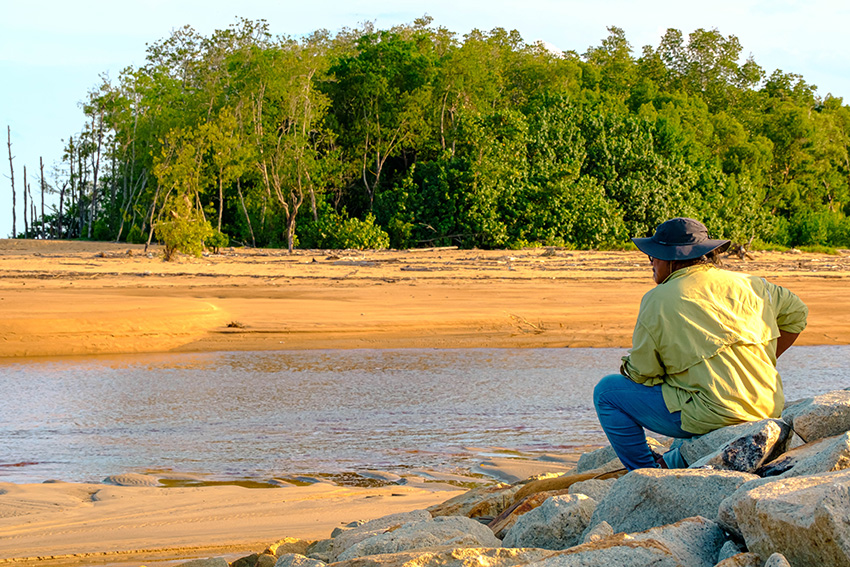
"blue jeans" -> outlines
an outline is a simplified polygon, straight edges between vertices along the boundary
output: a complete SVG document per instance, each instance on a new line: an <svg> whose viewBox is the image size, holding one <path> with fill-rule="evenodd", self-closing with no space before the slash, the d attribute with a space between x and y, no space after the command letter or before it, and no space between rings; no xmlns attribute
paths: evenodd
<svg viewBox="0 0 850 567"><path fill-rule="evenodd" d="M662 397L661 385L650 387L639 384L620 374L612 374L604 377L594 388L594 403L601 426L617 455L628 470L657 467L654 457L647 444L644 428L665 436L680 438L688 438L696 436L681 429L681 412L670 413ZM665 461L671 469L687 466L678 454L678 449L664 455Z"/></svg>

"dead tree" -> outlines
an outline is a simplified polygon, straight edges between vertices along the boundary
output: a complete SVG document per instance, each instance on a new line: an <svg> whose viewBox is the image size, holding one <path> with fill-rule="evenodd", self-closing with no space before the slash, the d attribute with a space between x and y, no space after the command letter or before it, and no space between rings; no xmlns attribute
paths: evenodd
<svg viewBox="0 0 850 567"><path fill-rule="evenodd" d="M40 155L40 174L41 196L41 239L46 239L47 238L45 222L45 186L43 166L43 159Z"/></svg>
<svg viewBox="0 0 850 567"><path fill-rule="evenodd" d="M16 238L16 195L14 177L13 159L11 147L11 139L10 128L7 124L7 141L9 157L11 180L12 196L12 238Z"/></svg>
<svg viewBox="0 0 850 567"><path fill-rule="evenodd" d="M28 238L29 232L27 217L28 213L27 194L27 172L26 165L24 165L23 172L23 209L24 215L23 219L24 223L24 239Z"/></svg>

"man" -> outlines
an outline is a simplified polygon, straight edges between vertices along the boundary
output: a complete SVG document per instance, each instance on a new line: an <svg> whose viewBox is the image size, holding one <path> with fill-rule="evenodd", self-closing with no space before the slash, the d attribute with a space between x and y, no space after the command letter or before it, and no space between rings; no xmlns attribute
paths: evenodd
<svg viewBox="0 0 850 567"><path fill-rule="evenodd" d="M647 446L644 428L669 437L688 438L730 425L780 416L784 405L782 382L776 370L776 358L792 345L806 324L807 308L793 292L757 277L723 270L717 266L716 256L730 246L730 240L710 240L705 226L692 218L675 218L662 223L651 238L632 238L636 246L650 257L656 286L643 297L633 336L633 347L623 361L619 374L604 377L594 390L594 402L599 420L618 457L629 470L650 467L687 467L675 450L657 459Z"/></svg>

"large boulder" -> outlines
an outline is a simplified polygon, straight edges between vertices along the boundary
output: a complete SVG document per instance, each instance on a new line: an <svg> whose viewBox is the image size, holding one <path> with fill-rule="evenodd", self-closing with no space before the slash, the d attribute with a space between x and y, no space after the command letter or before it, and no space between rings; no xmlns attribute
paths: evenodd
<svg viewBox="0 0 850 567"><path fill-rule="evenodd" d="M425 510L415 510L415 511L393 514L372 520L350 528L335 535L332 541L332 547L326 559L333 561L349 548L362 541L388 531L397 529L406 524L420 522L431 519L431 514ZM311 547L307 552L310 557L325 560L325 556L318 553Z"/></svg>
<svg viewBox="0 0 850 567"><path fill-rule="evenodd" d="M475 488L439 504L432 506L427 509L433 517L444 516L490 517L496 517L509 507L514 501L516 493L522 488L522 484L510 485L500 483L494 486L488 486Z"/></svg>
<svg viewBox="0 0 850 567"><path fill-rule="evenodd" d="M452 548L439 550L402 552L398 553L367 556L346 561L335 563L333 567L498 567L512 567L542 560L556 552L540 549L478 548Z"/></svg>
<svg viewBox="0 0 850 567"><path fill-rule="evenodd" d="M719 504L744 483L757 477L751 474L732 471L718 471L707 469L640 469L631 472L618 480L605 497L597 506L590 523L590 528L603 521L609 522L615 532L633 532L673 523L694 516L702 516L712 520L716 518Z"/></svg>
<svg viewBox="0 0 850 567"><path fill-rule="evenodd" d="M442 516L432 519L405 524L395 529L386 531L358 542L337 555L337 561L344 561L364 556L438 547L499 547L501 543L489 528L474 520L460 516Z"/></svg>
<svg viewBox="0 0 850 567"><path fill-rule="evenodd" d="M807 442L815 441L822 438L835 436L850 431L850 391L844 390L838 390L796 402L788 405L782 414L782 418L793 427L797 434Z"/></svg>
<svg viewBox="0 0 850 567"><path fill-rule="evenodd" d="M576 465L574 474L584 473L592 471L603 472L609 472L623 467L614 450L610 445L607 445L595 450L586 452L581 455ZM651 437L647 437L647 443L650 448L659 452L663 452L666 448L664 444Z"/></svg>
<svg viewBox="0 0 850 567"><path fill-rule="evenodd" d="M746 553L740 553L721 560L714 567L763 567L763 562L760 556L754 553L744 552Z"/></svg>
<svg viewBox="0 0 850 567"><path fill-rule="evenodd" d="M279 556L286 554L293 554L306 555L308 547L315 542L295 538L287 537L276 542L268 546L263 553Z"/></svg>
<svg viewBox="0 0 850 567"><path fill-rule="evenodd" d="M850 567L850 471L839 471L811 476L776 479L766 479L743 486L721 504L720 520L724 527L742 536L749 550L766 558L775 552L782 553L793 566L828 565L832 567Z"/></svg>
<svg viewBox="0 0 850 567"><path fill-rule="evenodd" d="M551 496L540 506L521 516L505 535L502 545L507 548L538 548L554 550L562 550L576 545L589 523L596 505L595 501L584 495L573 495Z"/></svg>
<svg viewBox="0 0 850 567"><path fill-rule="evenodd" d="M824 438L801 446L787 452L760 468L756 473L763 477L778 476L783 477L804 476L840 470L850 467L850 432L836 436Z"/></svg>
<svg viewBox="0 0 850 567"><path fill-rule="evenodd" d="M613 565L619 567L645 567L649 565L656 567L713 567L724 540L724 534L716 523L704 518L696 517L685 519L674 524L652 529L641 533L627 534L620 533L605 539L579 545L532 564L527 567L609 567Z"/></svg>
<svg viewBox="0 0 850 567"><path fill-rule="evenodd" d="M683 442L679 449L680 453L691 468L710 466L715 469L753 473L766 462L785 451L792 430L785 422L773 419L757 421L721 428L696 439ZM696 456L707 453L695 460ZM713 447L713 451L707 452Z"/></svg>

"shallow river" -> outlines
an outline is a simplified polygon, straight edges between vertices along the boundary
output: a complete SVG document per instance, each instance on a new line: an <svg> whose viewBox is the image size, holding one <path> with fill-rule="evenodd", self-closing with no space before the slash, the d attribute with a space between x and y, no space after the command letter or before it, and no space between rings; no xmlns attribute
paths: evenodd
<svg viewBox="0 0 850 567"><path fill-rule="evenodd" d="M591 390L601 376L617 370L623 349L414 350L237 352L99 357L0 363L0 481L24 483L54 479L98 482L110 475L158 470L203 474L210 480L266 479L287 474L332 473L376 469L401 473L419 469L463 472L483 453L501 448L530 453L568 452L575 447L605 442L592 408ZM780 359L788 400L850 386L850 346L833 347L794 347Z"/></svg>

